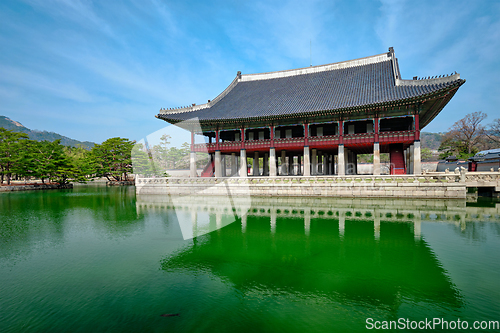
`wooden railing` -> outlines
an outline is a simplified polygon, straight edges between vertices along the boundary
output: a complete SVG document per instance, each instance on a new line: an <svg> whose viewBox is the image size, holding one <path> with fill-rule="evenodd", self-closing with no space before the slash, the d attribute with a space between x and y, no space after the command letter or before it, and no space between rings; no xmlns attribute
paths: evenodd
<svg viewBox="0 0 500 333"><path fill-rule="evenodd" d="M218 144L219 150L229 152L234 152L240 149L248 149L252 150L267 149L271 148L272 143L269 138L264 140L259 140L233 141L221 142ZM391 132L379 132L379 143L413 142L415 136L415 131L395 131ZM357 134L347 134L343 136L343 143L348 145L361 144L369 144L375 142L375 133L359 133ZM312 136L306 139L311 147L332 146L340 144L340 135L330 135L328 136ZM278 138L274 139L274 147L281 149L301 148L305 144L306 138L301 137L295 138ZM215 152L217 145L216 143L207 143L205 144L194 144L194 150L198 152Z"/></svg>
<svg viewBox="0 0 500 333"><path fill-rule="evenodd" d="M379 142L382 143L393 143L405 141L413 141L415 137L415 131L391 131L389 132L379 132Z"/></svg>

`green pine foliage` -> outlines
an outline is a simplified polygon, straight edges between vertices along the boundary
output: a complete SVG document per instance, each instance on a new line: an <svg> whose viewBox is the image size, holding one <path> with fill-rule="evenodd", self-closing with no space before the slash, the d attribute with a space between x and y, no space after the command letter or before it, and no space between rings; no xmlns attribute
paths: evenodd
<svg viewBox="0 0 500 333"><path fill-rule="evenodd" d="M124 181L128 179L128 175L132 173L132 163L131 152L134 145L134 142L124 138L115 137L107 140L100 144L96 144L91 150L89 158L90 158L89 162L96 177L105 177L109 180L120 181Z"/></svg>
<svg viewBox="0 0 500 333"><path fill-rule="evenodd" d="M161 176L160 168L154 160L152 156L149 155L146 149L143 144L139 143L134 145L132 149L132 157L133 171L135 174L139 174L146 177Z"/></svg>
<svg viewBox="0 0 500 333"><path fill-rule="evenodd" d="M13 177L23 180L40 180L44 183L51 182L65 184L71 181L76 182L84 182L95 177L105 177L109 180L127 180L132 170L131 152L134 142L123 138L111 138L99 145L95 145L93 149L89 151L82 145L75 147L67 147L61 144L61 140L49 141L40 141L30 140L26 134L5 129L0 127L0 184L6 182L9 186Z"/></svg>
<svg viewBox="0 0 500 333"><path fill-rule="evenodd" d="M27 134L10 131L0 127L0 172L1 182L2 184L5 178L7 182L10 185L12 174L19 169L20 158L19 153L22 149L28 139Z"/></svg>

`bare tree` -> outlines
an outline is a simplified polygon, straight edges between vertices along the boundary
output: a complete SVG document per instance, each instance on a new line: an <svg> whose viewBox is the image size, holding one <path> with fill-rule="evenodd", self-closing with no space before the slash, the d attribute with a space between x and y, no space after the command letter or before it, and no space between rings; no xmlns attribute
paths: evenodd
<svg viewBox="0 0 500 333"><path fill-rule="evenodd" d="M479 111L467 115L463 118L453 124L453 125L445 135L443 142L441 143L440 150L445 152L447 156L454 154L458 155L463 158L467 158L473 156L478 151L478 147L485 138L486 134L484 126L480 124L488 115Z"/></svg>
<svg viewBox="0 0 500 333"><path fill-rule="evenodd" d="M489 126L487 133L488 138L493 141L496 145L500 144L500 118L496 118Z"/></svg>

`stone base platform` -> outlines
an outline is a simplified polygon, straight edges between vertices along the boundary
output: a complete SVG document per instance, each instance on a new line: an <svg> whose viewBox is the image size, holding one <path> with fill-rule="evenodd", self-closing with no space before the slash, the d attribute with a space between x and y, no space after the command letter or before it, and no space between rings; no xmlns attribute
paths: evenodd
<svg viewBox="0 0 500 333"><path fill-rule="evenodd" d="M0 186L0 192L22 191L33 190L37 190L58 189L71 189L73 188L73 184L65 184L61 185L57 184L31 184L29 185L18 185L4 186Z"/></svg>
<svg viewBox="0 0 500 333"><path fill-rule="evenodd" d="M300 176L292 177L260 177L238 178L137 178L136 183L136 193L143 195L157 194L162 195L201 195L205 196L218 195L243 196L273 196L296 197L335 197L358 198L419 198L466 199L466 184L453 174L439 178L431 176L400 175L396 176L363 176L359 175L347 176L305 177Z"/></svg>

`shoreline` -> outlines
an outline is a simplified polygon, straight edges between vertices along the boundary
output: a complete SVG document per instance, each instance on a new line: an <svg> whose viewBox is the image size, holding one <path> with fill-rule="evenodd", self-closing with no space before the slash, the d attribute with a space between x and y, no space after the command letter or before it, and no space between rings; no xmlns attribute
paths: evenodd
<svg viewBox="0 0 500 333"><path fill-rule="evenodd" d="M71 189L73 188L73 184L62 184L64 185L58 184L44 184L38 183L40 184L25 184L5 185L1 185L0 188L0 192L7 192L22 191L56 189Z"/></svg>

